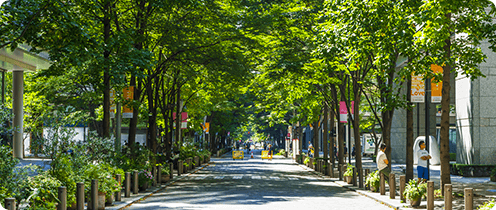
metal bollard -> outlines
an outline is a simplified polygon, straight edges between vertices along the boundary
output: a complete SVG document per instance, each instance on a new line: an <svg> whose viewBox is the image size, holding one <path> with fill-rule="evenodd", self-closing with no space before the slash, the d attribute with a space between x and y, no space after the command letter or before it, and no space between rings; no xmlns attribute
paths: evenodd
<svg viewBox="0 0 496 210"><path fill-rule="evenodd" d="M400 200L403 200L401 201L406 202L406 200L403 194L405 189L406 181L406 177L405 175L401 175L400 178Z"/></svg>
<svg viewBox="0 0 496 210"><path fill-rule="evenodd" d="M389 179L389 185L390 197L391 199L395 199L396 189L396 185L395 174L391 173L390 172Z"/></svg>
<svg viewBox="0 0 496 210"><path fill-rule="evenodd" d="M133 173L133 194L138 194L139 189L138 188L138 172L136 169Z"/></svg>
<svg viewBox="0 0 496 210"><path fill-rule="evenodd" d="M122 186L121 182L122 178L121 179L121 174L116 174L116 180L119 184L119 188L120 190L115 193L115 201L121 201L121 196Z"/></svg>
<svg viewBox="0 0 496 210"><path fill-rule="evenodd" d="M57 206L57 209L60 210L66 210L67 208L67 190L65 186L60 186L62 187L58 187L58 196L59 202Z"/></svg>
<svg viewBox="0 0 496 210"><path fill-rule="evenodd" d="M352 182L353 186L357 186L357 179L356 172L357 174L356 169L357 168L353 167L353 171L352 180L353 178Z"/></svg>
<svg viewBox="0 0 496 210"><path fill-rule="evenodd" d="M15 198L6 198L5 200L5 204L6 210L16 210L16 202Z"/></svg>
<svg viewBox="0 0 496 210"><path fill-rule="evenodd" d="M169 163L169 167L170 171L169 173L170 177L170 180L172 180L174 175L173 174L173 163ZM205 155L204 157L206 157Z"/></svg>
<svg viewBox="0 0 496 210"><path fill-rule="evenodd" d="M77 183L76 200L76 209L79 210L84 210L85 204L84 188L84 183Z"/></svg>
<svg viewBox="0 0 496 210"><path fill-rule="evenodd" d="M124 186L125 190L125 197L130 197L131 189L131 173L129 172L125 172L125 182Z"/></svg>
<svg viewBox="0 0 496 210"><path fill-rule="evenodd" d="M465 210L473 210L473 188L465 188L464 191L464 196Z"/></svg>
<svg viewBox="0 0 496 210"><path fill-rule="evenodd" d="M365 177L367 177L370 172L370 169L365 169L364 176ZM365 184L365 190L370 190L370 185L369 184Z"/></svg>
<svg viewBox="0 0 496 210"><path fill-rule="evenodd" d="M380 172L379 171L380 175L380 195L385 195L385 181L384 174Z"/></svg>
<svg viewBox="0 0 496 210"><path fill-rule="evenodd" d="M91 183L91 196L90 194L91 202L91 206L90 204L91 209L96 210L98 209L98 180L92 180Z"/></svg>
<svg viewBox="0 0 496 210"><path fill-rule="evenodd" d="M178 161L178 171L177 175L180 176L181 176L181 175L183 168L184 164L183 166L183 161L179 160Z"/></svg>
<svg viewBox="0 0 496 210"><path fill-rule="evenodd" d="M444 189L445 190L444 195L445 206L445 210L452 210L452 185L450 184L445 184Z"/></svg>
<svg viewBox="0 0 496 210"><path fill-rule="evenodd" d="M427 184L427 210L433 210L434 208L434 182L432 181L428 181Z"/></svg>
<svg viewBox="0 0 496 210"><path fill-rule="evenodd" d="M161 176L162 178L162 173L161 171L162 167L163 166L159 165L157 170L158 170L157 182L159 187L161 187L162 183Z"/></svg>

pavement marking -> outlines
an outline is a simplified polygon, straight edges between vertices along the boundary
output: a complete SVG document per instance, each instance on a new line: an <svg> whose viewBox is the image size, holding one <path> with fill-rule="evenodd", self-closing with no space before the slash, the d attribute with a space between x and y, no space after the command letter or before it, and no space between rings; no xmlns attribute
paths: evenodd
<svg viewBox="0 0 496 210"><path fill-rule="evenodd" d="M280 178L278 177L270 177L270 179L275 180L280 180Z"/></svg>
<svg viewBox="0 0 496 210"><path fill-rule="evenodd" d="M242 176L234 176L233 179L242 179L244 177Z"/></svg>
<svg viewBox="0 0 496 210"><path fill-rule="evenodd" d="M214 177L214 179L223 179L225 177L223 176L218 176Z"/></svg>
<svg viewBox="0 0 496 210"><path fill-rule="evenodd" d="M318 180L316 178L310 177L306 177L307 180Z"/></svg>
<svg viewBox="0 0 496 210"><path fill-rule="evenodd" d="M287 179L291 180L295 181L293 180L298 180L298 178L290 177Z"/></svg>
<svg viewBox="0 0 496 210"><path fill-rule="evenodd" d="M252 179L261 179L261 176L252 176Z"/></svg>
<svg viewBox="0 0 496 210"><path fill-rule="evenodd" d="M202 180L206 178L206 176L198 176L194 179L198 180Z"/></svg>

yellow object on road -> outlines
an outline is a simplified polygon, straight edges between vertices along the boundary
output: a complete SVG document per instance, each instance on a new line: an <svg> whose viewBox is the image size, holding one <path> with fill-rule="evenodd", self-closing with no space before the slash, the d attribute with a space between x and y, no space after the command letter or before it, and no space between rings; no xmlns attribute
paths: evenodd
<svg viewBox="0 0 496 210"><path fill-rule="evenodd" d="M232 155L233 159L233 160L238 159L244 159L244 151L233 151Z"/></svg>
<svg viewBox="0 0 496 210"><path fill-rule="evenodd" d="M269 154L269 150L263 150L261 154L262 161L263 159L267 159L271 160L272 158L272 152L271 150Z"/></svg>

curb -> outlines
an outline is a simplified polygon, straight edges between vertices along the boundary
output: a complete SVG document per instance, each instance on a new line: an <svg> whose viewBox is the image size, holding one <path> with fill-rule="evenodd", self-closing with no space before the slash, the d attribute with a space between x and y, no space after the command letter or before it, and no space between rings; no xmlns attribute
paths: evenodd
<svg viewBox="0 0 496 210"><path fill-rule="evenodd" d="M200 168L200 167L195 170L194 171L187 174L184 174L179 177L177 176L173 176L179 178L175 178L161 187L157 187L150 192L146 192L145 194L139 196L128 201L124 201L123 203L113 206L105 207L105 209L114 210L121 210L125 209L129 207L133 204L138 203L141 201L145 200L149 197L165 189L169 186L173 185L175 182L179 181L192 174L196 173L201 170L210 165L210 162L205 164Z"/></svg>

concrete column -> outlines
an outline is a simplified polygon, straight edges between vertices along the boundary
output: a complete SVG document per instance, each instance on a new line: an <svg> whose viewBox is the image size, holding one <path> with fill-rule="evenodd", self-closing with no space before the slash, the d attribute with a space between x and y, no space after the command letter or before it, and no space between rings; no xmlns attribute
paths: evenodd
<svg viewBox="0 0 496 210"><path fill-rule="evenodd" d="M67 208L67 190L65 186L62 186L58 188L58 198L60 202L59 203L57 207L58 210L66 210Z"/></svg>
<svg viewBox="0 0 496 210"><path fill-rule="evenodd" d="M14 129L13 136L13 155L15 158L22 159L24 158L23 129L23 70L17 70L13 72L13 116L14 114L13 125Z"/></svg>
<svg viewBox="0 0 496 210"><path fill-rule="evenodd" d="M450 184L445 184L444 188L445 188L444 196L445 206L445 210L452 210L452 185Z"/></svg>
<svg viewBox="0 0 496 210"><path fill-rule="evenodd" d="M138 188L138 171L136 170L134 171L133 172L133 194L138 194L139 189Z"/></svg>
<svg viewBox="0 0 496 210"><path fill-rule="evenodd" d="M403 194L405 189L406 181L406 177L405 175L401 175L400 178L400 200L403 200L401 201L406 202L406 200Z"/></svg>
<svg viewBox="0 0 496 210"><path fill-rule="evenodd" d="M465 188L464 191L464 196L465 210L473 210L473 188Z"/></svg>
<svg viewBox="0 0 496 210"><path fill-rule="evenodd" d="M427 184L427 210L433 210L434 208L434 182L432 181L428 181Z"/></svg>
<svg viewBox="0 0 496 210"><path fill-rule="evenodd" d="M124 186L125 190L125 197L130 197L131 187L131 173L129 172L125 172L125 182Z"/></svg>
<svg viewBox="0 0 496 210"><path fill-rule="evenodd" d="M84 210L85 204L84 187L84 183L77 183L76 200L76 209L79 210Z"/></svg>
<svg viewBox="0 0 496 210"><path fill-rule="evenodd" d="M390 172L389 179L389 183L390 197L391 199L395 199L396 189L395 174L391 173Z"/></svg>
<svg viewBox="0 0 496 210"><path fill-rule="evenodd" d="M6 198L5 201L5 206L6 210L16 210L16 203L15 198Z"/></svg>

